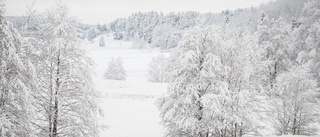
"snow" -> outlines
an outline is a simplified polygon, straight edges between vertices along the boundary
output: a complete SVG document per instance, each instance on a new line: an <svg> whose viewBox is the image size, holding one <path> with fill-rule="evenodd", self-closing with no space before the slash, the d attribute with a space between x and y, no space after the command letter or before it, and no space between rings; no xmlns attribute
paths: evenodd
<svg viewBox="0 0 320 137"><path fill-rule="evenodd" d="M278 136L274 135L272 136L263 136L266 137L320 137L318 136L310 136L296 135L286 135Z"/></svg>
<svg viewBox="0 0 320 137"><path fill-rule="evenodd" d="M84 47L88 54L96 63L94 70L95 74L93 78L96 90L100 91L102 100L101 107L105 113L100 122L108 128L101 131L100 136L103 137L162 137L164 130L160 122L159 111L155 104L155 100L166 92L167 87L167 83L153 83L147 82L147 75L148 65L153 57L162 54L168 55L157 50L148 50L132 49L131 46L132 43L127 41L119 41L105 35L105 47L99 47L99 38L97 38L92 42L85 42ZM109 80L103 79L103 75L107 66L107 62L111 60L112 57L120 57L123 59L123 64L127 74L127 78L125 81Z"/></svg>
<svg viewBox="0 0 320 137"><path fill-rule="evenodd" d="M132 49L131 46L132 42L126 41L112 40L114 39L108 35L104 35L106 47L99 47L99 37L94 40L94 42L85 42L84 47L88 54L95 62L94 75L93 80L96 88L101 94L101 109L103 110L104 114L100 121L106 128L100 132L100 137L163 137L164 133L164 129L160 122L159 111L155 104L156 99L165 94L168 84L166 83L153 83L147 82L148 65L152 59L154 57L160 54L167 56L169 53L163 53L158 50L140 49ZM107 63L113 58L120 56L123 60L123 64L127 74L127 78L125 81L109 80L104 79L103 75L107 67ZM300 136L284 135L283 137L306 137L304 136ZM278 136L264 136L267 137L280 137Z"/></svg>

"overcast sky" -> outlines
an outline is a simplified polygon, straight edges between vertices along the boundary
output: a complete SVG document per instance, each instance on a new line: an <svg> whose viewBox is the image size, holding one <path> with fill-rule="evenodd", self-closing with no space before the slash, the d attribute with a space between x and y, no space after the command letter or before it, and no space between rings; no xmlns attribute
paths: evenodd
<svg viewBox="0 0 320 137"><path fill-rule="evenodd" d="M221 12L222 10L231 9L244 8L248 7L257 6L271 0L60 0L68 6L70 15L74 17L82 22L92 24L103 23L107 23L121 17L126 17L133 13L140 11L144 12L151 11L161 11L165 13L173 12L186 11L212 12ZM26 14L26 7L31 4L35 0L6 0L6 15L13 16L18 16ZM56 0L36 0L35 5L35 9L41 12L48 8L52 7L56 2Z"/></svg>

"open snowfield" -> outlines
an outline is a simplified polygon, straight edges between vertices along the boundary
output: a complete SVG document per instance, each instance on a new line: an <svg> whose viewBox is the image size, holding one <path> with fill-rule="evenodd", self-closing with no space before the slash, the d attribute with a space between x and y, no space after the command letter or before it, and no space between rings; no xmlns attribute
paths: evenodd
<svg viewBox="0 0 320 137"><path fill-rule="evenodd" d="M155 104L155 100L160 96L166 92L167 84L155 83L147 82L147 75L148 65L150 62L152 57L161 54L168 54L157 51L131 49L131 42L113 40L112 37L105 36L105 41L106 47L99 47L98 37L93 44L89 42L85 44L85 48L88 52L88 55L95 61L96 65L94 70L95 74L93 78L96 89L101 93L102 97L101 107L104 112L104 117L99 121L108 127L100 133L101 137L163 137L163 129L160 123L159 112ZM125 81L107 80L102 77L107 66L107 62L111 60L112 57L120 57L123 59L124 67L127 73L127 80Z"/></svg>

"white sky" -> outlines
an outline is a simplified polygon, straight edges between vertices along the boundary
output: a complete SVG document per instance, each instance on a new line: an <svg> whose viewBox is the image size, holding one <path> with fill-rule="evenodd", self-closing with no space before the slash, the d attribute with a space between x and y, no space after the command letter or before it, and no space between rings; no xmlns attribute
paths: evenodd
<svg viewBox="0 0 320 137"><path fill-rule="evenodd" d="M212 12L221 12L222 10L231 9L244 8L254 6L258 6L263 3L270 1L271 0L60 0L68 6L69 10L71 16L74 17L82 22L92 24L103 23L107 23L121 17L126 17L133 13L140 11L145 12L153 10L154 11L161 11L165 13L173 12L186 11ZM35 0L6 0L6 15L13 16L18 16L26 14L26 7L30 5ZM51 7L56 3L56 0L36 0L35 9L42 12Z"/></svg>

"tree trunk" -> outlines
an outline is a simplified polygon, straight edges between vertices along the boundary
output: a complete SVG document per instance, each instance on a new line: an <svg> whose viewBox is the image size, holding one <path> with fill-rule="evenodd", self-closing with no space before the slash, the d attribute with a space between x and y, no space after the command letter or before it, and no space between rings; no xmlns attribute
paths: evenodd
<svg viewBox="0 0 320 137"><path fill-rule="evenodd" d="M239 128L239 132L238 137L242 137L244 133L242 132L244 132L243 129L243 122L241 122L238 127Z"/></svg>
<svg viewBox="0 0 320 137"><path fill-rule="evenodd" d="M293 123L292 130L292 134L294 135L298 134L296 132L297 118L297 114L295 113L294 113Z"/></svg>
<svg viewBox="0 0 320 137"><path fill-rule="evenodd" d="M52 129L53 133L53 137L57 137L57 133L58 119L58 101L56 98L55 102L55 106L54 107L55 111L53 119L53 131Z"/></svg>
<svg viewBox="0 0 320 137"><path fill-rule="evenodd" d="M202 119L202 111L203 107L200 101L197 101L198 109L199 113L198 117L198 121L201 121ZM201 132L203 131L199 131L198 136L200 137L204 137L203 134L205 134ZM200 92L199 95L200 96ZM201 97L199 97L199 98L200 98ZM200 126L201 126L201 125L200 124Z"/></svg>
<svg viewBox="0 0 320 137"><path fill-rule="evenodd" d="M52 82L53 77L53 73L52 68L53 70L53 65L51 61L50 66L50 88L49 86L50 90L50 98L49 105L49 109L48 113L49 112L48 116L49 124L49 137L53 137L53 133L52 129L53 123L52 125L53 119L53 96L54 98L53 93L53 80Z"/></svg>
<svg viewBox="0 0 320 137"><path fill-rule="evenodd" d="M60 80L59 76L60 74L60 51L58 52L57 63L57 70L56 77L57 75L56 82L56 89L54 97L55 102L54 105L54 110L53 125L53 137L57 137L58 133L57 134L58 120L58 115L59 117L58 112L59 103L58 101L59 97L58 99L59 94Z"/></svg>
<svg viewBox="0 0 320 137"><path fill-rule="evenodd" d="M273 76L274 82L277 76L277 62L275 62L274 68L274 72Z"/></svg>
<svg viewBox="0 0 320 137"><path fill-rule="evenodd" d="M4 89L2 89L0 96L1 94L0 98L1 96L0 101L0 115L2 115L3 111L6 111L4 110L3 110L5 105L6 95L6 90ZM1 128L3 128L1 125L0 130L0 137L3 136L4 136L5 132L5 130Z"/></svg>
<svg viewBox="0 0 320 137"><path fill-rule="evenodd" d="M237 129L238 131L237 127L237 123L235 123L234 136L235 137L237 137Z"/></svg>
<svg viewBox="0 0 320 137"><path fill-rule="evenodd" d="M275 65L274 63L273 67L274 68L270 67L269 68L270 73L269 71L270 74L270 86L272 90L274 87L275 82L277 74L277 61L275 61ZM273 68L273 73L272 71Z"/></svg>

